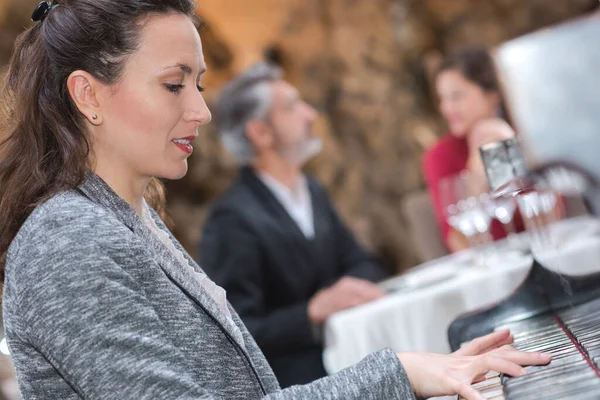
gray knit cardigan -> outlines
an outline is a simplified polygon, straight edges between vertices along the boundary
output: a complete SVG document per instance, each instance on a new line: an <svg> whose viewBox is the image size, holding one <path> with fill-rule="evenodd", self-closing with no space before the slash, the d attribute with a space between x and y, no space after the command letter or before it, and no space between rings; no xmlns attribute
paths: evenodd
<svg viewBox="0 0 600 400"><path fill-rule="evenodd" d="M20 389L24 399L296 399L415 399L414 395L402 366L394 352L388 349L372 354L353 367L306 385L281 390L265 358L233 309L229 306L234 322L243 335L235 335L224 314L193 276L193 272L184 268L138 217L134 210L96 175L90 174L77 189L60 193L36 208L22 227L11 245L7 258L3 302L3 314L8 344L16 368ZM183 251L193 269L203 273L171 234L175 247ZM153 210L152 216L160 228L169 231Z"/></svg>

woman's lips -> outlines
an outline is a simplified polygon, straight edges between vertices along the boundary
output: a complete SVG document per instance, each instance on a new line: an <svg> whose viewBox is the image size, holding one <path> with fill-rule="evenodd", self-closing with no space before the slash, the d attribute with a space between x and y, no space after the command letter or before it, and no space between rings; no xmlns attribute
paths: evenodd
<svg viewBox="0 0 600 400"><path fill-rule="evenodd" d="M172 142L182 151L187 154L192 154L193 151L193 147L190 142L195 139L195 136L191 136L187 137L178 139L173 139Z"/></svg>

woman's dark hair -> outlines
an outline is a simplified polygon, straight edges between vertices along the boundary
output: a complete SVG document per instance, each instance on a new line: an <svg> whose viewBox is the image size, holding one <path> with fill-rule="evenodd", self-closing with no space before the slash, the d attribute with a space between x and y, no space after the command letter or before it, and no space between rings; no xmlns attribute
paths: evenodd
<svg viewBox="0 0 600 400"><path fill-rule="evenodd" d="M490 92L494 91L499 92L499 84L494 65L493 59L487 49L478 47L472 47L468 48L464 48L450 55L442 61L437 71L437 75L445 71L451 70L455 70L459 72L468 80L474 83L480 87L485 91Z"/></svg>
<svg viewBox="0 0 600 400"><path fill-rule="evenodd" d="M187 15L196 22L194 0L60 0L38 24L21 34L17 40L1 93L0 107L0 276L2 280L8 247L24 222L36 206L58 192L74 188L84 179L89 160L90 147L83 117L70 97L67 87L67 78L74 70L84 70L105 84L114 84L121 78L127 58L139 47L143 26L149 16L178 12ZM146 194L147 199L158 211L164 208L164 190L158 180L152 180Z"/></svg>
<svg viewBox="0 0 600 400"><path fill-rule="evenodd" d="M437 69L436 78L444 71L453 70L457 71L463 75L467 80L477 85L486 92L496 92L500 97L499 116L510 123L509 117L504 103L498 78L493 60L488 50L482 47L466 47L455 52L445 58Z"/></svg>

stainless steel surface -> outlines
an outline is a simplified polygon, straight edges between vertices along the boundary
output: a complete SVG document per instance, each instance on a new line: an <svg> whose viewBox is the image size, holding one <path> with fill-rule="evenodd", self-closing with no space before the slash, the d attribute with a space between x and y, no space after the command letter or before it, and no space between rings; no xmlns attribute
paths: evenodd
<svg viewBox="0 0 600 400"><path fill-rule="evenodd" d="M600 14L587 17L521 37L506 43L496 50L495 56L511 116L515 123L530 161L534 164L561 161L566 161L582 167L600 181L600 75L598 69L600 65Z"/></svg>
<svg viewBox="0 0 600 400"><path fill-rule="evenodd" d="M479 149L489 186L491 191L495 191L499 188L515 178L526 176L528 172L522 155L519 142L517 138L513 138L505 140L490 143L483 146Z"/></svg>
<svg viewBox="0 0 600 400"><path fill-rule="evenodd" d="M500 46L494 53L509 112L519 134L525 157L531 169L556 164L572 167L566 192L571 192L585 182L585 189L582 193L592 214L600 215L600 135L600 75L597 70L600 63L600 13L596 12L592 15L515 39Z"/></svg>

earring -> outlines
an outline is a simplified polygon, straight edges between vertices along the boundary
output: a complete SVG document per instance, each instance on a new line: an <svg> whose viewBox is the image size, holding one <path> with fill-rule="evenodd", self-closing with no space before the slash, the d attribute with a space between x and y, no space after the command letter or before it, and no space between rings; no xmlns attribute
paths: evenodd
<svg viewBox="0 0 600 400"><path fill-rule="evenodd" d="M93 114L92 117L93 120L97 120L98 118L99 117L95 114Z"/></svg>

